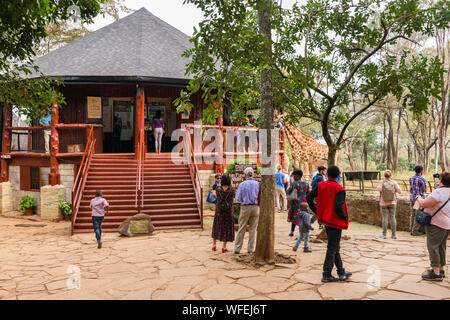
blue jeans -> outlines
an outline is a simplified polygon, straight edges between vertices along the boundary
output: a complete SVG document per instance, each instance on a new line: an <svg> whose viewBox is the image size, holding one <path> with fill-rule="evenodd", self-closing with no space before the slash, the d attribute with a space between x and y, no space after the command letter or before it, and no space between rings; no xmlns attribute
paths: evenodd
<svg viewBox="0 0 450 320"><path fill-rule="evenodd" d="M300 234L296 242L295 247L298 248L302 240L304 239L304 248L308 248L310 233L310 231L306 232L307 233L300 232Z"/></svg>
<svg viewBox="0 0 450 320"><path fill-rule="evenodd" d="M104 219L104 217L92 216L93 227L97 241L97 242L101 243L101 231L102 233L101 225Z"/></svg>

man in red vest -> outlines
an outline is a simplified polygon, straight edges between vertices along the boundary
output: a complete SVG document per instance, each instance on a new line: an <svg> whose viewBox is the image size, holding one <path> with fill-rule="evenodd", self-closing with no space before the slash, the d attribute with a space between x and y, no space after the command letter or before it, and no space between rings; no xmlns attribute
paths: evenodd
<svg viewBox="0 0 450 320"><path fill-rule="evenodd" d="M325 225L328 239L327 251L323 267L323 273L322 282L330 282L343 281L349 278L353 274L350 272L345 272L340 255L340 243L342 231L348 229L349 223L349 216L345 199L345 189L336 181L341 172L337 166L331 166L327 168L328 180L321 182L308 194L307 199L308 204L313 212L317 215L319 223ZM331 274L334 265L336 265L337 271L339 278L335 278ZM317 197L317 206L313 201Z"/></svg>

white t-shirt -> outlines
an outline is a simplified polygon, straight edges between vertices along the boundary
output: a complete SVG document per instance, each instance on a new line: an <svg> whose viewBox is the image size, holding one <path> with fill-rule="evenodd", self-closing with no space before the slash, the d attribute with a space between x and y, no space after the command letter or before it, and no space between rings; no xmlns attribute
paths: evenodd
<svg viewBox="0 0 450 320"><path fill-rule="evenodd" d="M435 199L439 204L435 207L431 208L427 208L423 211L432 215L449 199L450 195L450 188L446 187L441 187L434 190L429 196ZM450 230L450 201L431 219L431 224L435 225L446 230Z"/></svg>

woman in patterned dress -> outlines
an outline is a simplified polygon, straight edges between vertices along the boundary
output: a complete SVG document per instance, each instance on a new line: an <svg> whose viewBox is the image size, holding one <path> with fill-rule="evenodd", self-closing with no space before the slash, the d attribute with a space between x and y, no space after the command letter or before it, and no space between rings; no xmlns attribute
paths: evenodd
<svg viewBox="0 0 450 320"><path fill-rule="evenodd" d="M226 247L227 242L234 242L234 227L233 204L235 196L235 189L231 187L231 180L228 174L222 175L221 184L216 190L216 199L217 197L216 207L212 231L213 245L212 250L216 252L216 241L218 240L223 242L222 253L227 252L228 251ZM229 203L229 210L225 211L221 211L219 203L224 199Z"/></svg>
<svg viewBox="0 0 450 320"><path fill-rule="evenodd" d="M297 191L297 196L298 196L297 200L292 200L291 203L290 209L288 212L288 217L287 221L292 223L291 226L291 233L288 235L293 237L294 233L295 227L299 222L298 217L298 213L300 210L300 202L306 202L306 196L309 192L309 185L306 181L301 181L303 174L302 170L294 170L293 172L294 182L295 183L291 184L287 192L289 194L294 191L294 187Z"/></svg>

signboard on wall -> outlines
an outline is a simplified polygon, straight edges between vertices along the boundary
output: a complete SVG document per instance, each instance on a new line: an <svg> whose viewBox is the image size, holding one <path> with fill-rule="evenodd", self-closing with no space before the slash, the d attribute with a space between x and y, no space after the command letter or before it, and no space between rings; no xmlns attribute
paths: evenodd
<svg viewBox="0 0 450 320"><path fill-rule="evenodd" d="M256 163L236 163L235 168L235 172L231 174L230 175L231 180L233 188L237 188L240 183L244 181L245 181L245 176L244 171L247 167L251 167L253 169L254 173L252 178L257 181L261 183L261 174L257 174L257 167Z"/></svg>
<svg viewBox="0 0 450 320"><path fill-rule="evenodd" d="M88 118L91 119L101 119L102 117L102 101L101 97L89 97L88 95L87 100Z"/></svg>

